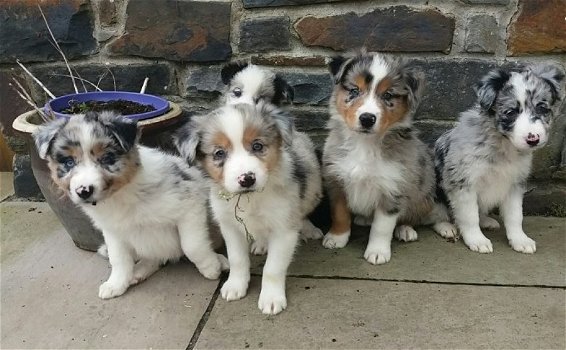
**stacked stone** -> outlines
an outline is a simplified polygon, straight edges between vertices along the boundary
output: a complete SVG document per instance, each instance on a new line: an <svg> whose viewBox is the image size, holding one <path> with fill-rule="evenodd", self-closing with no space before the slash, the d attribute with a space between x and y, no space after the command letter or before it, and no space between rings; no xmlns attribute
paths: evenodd
<svg viewBox="0 0 566 350"><path fill-rule="evenodd" d="M417 125L429 144L451 126L459 113L472 105L475 99L473 85L487 71L496 67L513 67L525 62L552 60L565 62L566 42L565 0L522 0L398 1L394 4L372 1L311 0L158 1L152 0L52 0L42 2L42 7L61 46L81 76L95 82L105 73L100 86L104 89L117 89L138 91L145 77L151 77L147 91L181 103L188 112L201 112L214 107L223 87L219 77L220 66L229 60L242 59L271 67L282 75L295 89L295 101L292 109L296 116L298 129L308 131L320 145L326 134L327 106L333 84L324 66L325 57L360 47L407 56L427 74L428 87L417 115ZM59 55L47 41L49 37L34 1L4 0L0 2L0 63L1 85L7 84L7 76L17 58L28 65L56 95L72 92L72 86ZM539 153L533 168L533 184L542 199L564 197L566 177L566 151L562 124L555 128L550 144ZM11 91L2 85L1 116L6 133L13 139L9 130L10 120L27 108L24 104L6 106ZM23 157L22 147L11 141L19 153L17 157ZM35 96L42 99L43 93L34 87Z"/></svg>

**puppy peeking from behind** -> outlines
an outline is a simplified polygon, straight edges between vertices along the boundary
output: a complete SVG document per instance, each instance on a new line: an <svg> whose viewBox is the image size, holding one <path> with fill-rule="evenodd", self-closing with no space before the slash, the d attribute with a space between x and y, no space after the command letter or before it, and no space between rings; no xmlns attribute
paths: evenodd
<svg viewBox="0 0 566 350"><path fill-rule="evenodd" d="M144 280L159 269L164 262L177 260L185 254L206 278L217 279L223 269L228 269L226 258L212 250L207 223L207 196L205 183L199 171L189 168L182 159L138 144L138 133L136 122L110 112L77 114L69 119L58 119L40 127L34 137L40 157L46 160L53 180L62 191L89 216L93 223L103 233L112 270L108 279L99 287L99 297L105 299L120 296L131 286Z"/></svg>
<svg viewBox="0 0 566 350"><path fill-rule="evenodd" d="M277 106L292 103L294 96L294 90L281 76L264 67L247 63L245 62L237 61L226 64L221 71L221 78L226 87L225 91L221 98L221 102L225 105L246 104L251 105L255 105L259 103L268 103ZM306 218L300 231L300 238L305 241L309 239L319 239L323 237L322 231L315 226L308 218ZM311 144L311 141L307 134L297 131L293 131L293 137L299 140L291 144L294 153L299 154L303 152L300 148L307 144ZM320 164L317 162L307 163L301 166L306 172L320 175ZM253 254L262 255L267 251L267 247L261 247L257 242L250 247ZM322 193L322 182L321 180L316 185Z"/></svg>
<svg viewBox="0 0 566 350"><path fill-rule="evenodd" d="M219 224L226 245L230 267L229 277L221 289L221 296L228 301L240 299L246 295L250 278L249 240L253 250L267 250L267 258L263 271L262 284L258 306L264 314L277 314L287 307L285 284L287 269L292 259L299 236L299 232L305 225L306 218L319 202L321 196L320 173L310 166L317 163L312 142L307 138L296 137L291 116L273 105L260 101L257 105L241 104L221 107L207 115L194 116L177 136L176 143L181 154L190 164L203 170L210 180L210 203L214 217Z"/></svg>

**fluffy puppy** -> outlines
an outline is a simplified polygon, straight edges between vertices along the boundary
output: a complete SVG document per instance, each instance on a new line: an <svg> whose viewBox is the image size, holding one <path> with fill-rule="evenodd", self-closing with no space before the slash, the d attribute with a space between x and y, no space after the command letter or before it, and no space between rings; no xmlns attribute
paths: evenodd
<svg viewBox="0 0 566 350"><path fill-rule="evenodd" d="M225 105L233 105L241 103L254 105L260 102L279 105L285 102L292 102L294 95L293 88L282 78L268 69L259 66L241 62L233 62L224 66L221 72L222 81L228 86L221 99ZM302 240L313 239L319 239L323 237L322 231L312 224L311 220L305 219L300 232ZM300 154L305 146L311 144L310 138L304 133L295 131L293 134L294 140L291 147L294 153ZM251 252L257 255L264 255L267 251L267 246L260 246L261 242L255 241L251 246ZM304 164L305 171L314 174L320 174L320 167L318 161ZM318 181L320 182L312 187L322 188L322 181Z"/></svg>
<svg viewBox="0 0 566 350"><path fill-rule="evenodd" d="M493 250L491 241L484 236L480 228L499 228L499 223L488 215L489 210L499 206L509 243L514 250L525 253L535 253L537 244L523 232L522 225L522 201L526 182L530 171L533 152L546 144L553 119L558 112L564 89L564 72L561 67L550 65L540 65L512 72L494 70L484 77L476 88L478 98L475 106L463 113L457 126L437 139L435 150L435 164L441 197L449 207L455 222L466 245L473 251L489 254ZM437 232L444 237L453 237L455 232L436 227Z"/></svg>
<svg viewBox="0 0 566 350"><path fill-rule="evenodd" d="M239 61L226 64L221 71L221 77L222 81L227 87L221 98L222 104L227 104L231 105L241 103L246 103L252 105L256 104L260 101L268 102L275 105L279 105L285 102L292 102L294 97L294 93L293 89L283 78L269 70L259 66Z"/></svg>
<svg viewBox="0 0 566 350"><path fill-rule="evenodd" d="M391 259L391 241L393 234L401 241L412 241L417 239L417 233L410 225L431 224L443 218L435 201L435 180L432 157L427 147L418 137L412 125L412 117L419 103L423 82L422 74L408 67L404 60L381 54L362 52L351 57L334 57L328 62L335 84L330 103L329 136L325 144L323 156L323 172L330 199L331 211L331 228L322 241L326 248L342 248L348 243L351 226L351 212L371 219L370 237L364 256L367 261L373 264L383 264Z"/></svg>
<svg viewBox="0 0 566 350"><path fill-rule="evenodd" d="M248 249L248 239L267 247L267 258L263 272L262 286L258 304L261 311L266 314L277 314L286 308L285 281L287 269L291 261L303 221L319 202L321 194L319 173L311 172L308 165L316 162L313 143L306 139L295 138L292 118L272 105L261 103L257 105L241 104L219 108L208 115L193 117L176 140L180 153L192 164L202 169L211 179L210 202L213 213L220 226L226 244L230 266L230 275L221 290L222 297L228 301L240 299L246 295L250 276L250 263ZM291 147L294 142L302 143L300 148Z"/></svg>
<svg viewBox="0 0 566 350"><path fill-rule="evenodd" d="M226 258L214 252L208 235L206 209L207 192L202 190L205 183L198 170L189 168L181 158L166 154L137 144L137 128L135 122L109 112L91 113L74 116L68 120L62 119L51 122L40 128L34 135L39 155L47 160L53 180L91 219L94 225L102 230L112 270L109 279L99 287L99 297L105 299L120 296L132 285L141 282L159 269L160 265L170 260L177 260L185 254L206 278L218 279L222 268L227 268Z"/></svg>

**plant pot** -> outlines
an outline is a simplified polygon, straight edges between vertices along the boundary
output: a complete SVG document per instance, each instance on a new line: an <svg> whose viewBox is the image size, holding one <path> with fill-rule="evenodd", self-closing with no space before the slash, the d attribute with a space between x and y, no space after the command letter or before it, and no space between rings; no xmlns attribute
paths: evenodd
<svg viewBox="0 0 566 350"><path fill-rule="evenodd" d="M95 252L103 242L102 233L93 226L90 220L57 186L52 180L46 161L40 158L31 135L38 127L43 122L34 110L20 115L13 122L13 128L27 140L30 152L32 169L37 182L48 204L59 219L77 247ZM166 114L153 118L140 121L137 126L142 130L141 143L150 146L158 146L162 144L161 139L170 139L170 134L178 125L181 120L182 110L177 104L170 103L170 110Z"/></svg>
<svg viewBox="0 0 566 350"><path fill-rule="evenodd" d="M47 102L46 109L53 111L53 114L58 118L68 118L72 116L71 114L62 113L62 111L69 107L71 102L75 102L100 101L105 102L115 100L124 100L152 106L156 109L155 110L143 113L125 115L128 119L143 120L166 114L165 113L169 110L169 105L168 101L153 95L132 92L116 91L98 91L94 92L90 92L65 95L54 99Z"/></svg>

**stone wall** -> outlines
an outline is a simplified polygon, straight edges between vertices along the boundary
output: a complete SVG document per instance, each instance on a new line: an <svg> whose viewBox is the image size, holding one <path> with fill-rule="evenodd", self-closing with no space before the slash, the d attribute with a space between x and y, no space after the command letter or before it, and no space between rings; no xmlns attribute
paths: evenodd
<svg viewBox="0 0 566 350"><path fill-rule="evenodd" d="M427 76L427 90L418 114L417 124L426 142L432 142L453 123L459 113L472 105L475 97L472 86L488 70L498 66L513 67L524 63L551 60L565 63L566 39L565 0L395 0L358 1L324 0L240 0L228 1L146 0L42 0L42 7L72 65L83 78L96 82L101 78L101 87L123 89L137 91L146 75L150 78L148 91L181 103L186 112L200 112L213 107L223 87L219 77L220 66L228 60L242 59L271 67L282 74L296 90L293 108L299 129L308 131L319 145L324 141L331 82L324 64L325 57L362 46L372 50L386 51L409 57L422 67ZM50 44L35 1L3 0L0 4L0 84L5 85L16 58L26 63L56 95L71 92L72 86L58 54ZM532 191L525 206L539 213L563 212L566 178L566 154L564 138L565 114L556 124L550 144L537 155L532 178ZM12 92L3 85L1 105L3 126L22 157L22 146L9 129L10 120L26 106L20 103L14 112ZM34 86L34 95L44 100L43 93Z"/></svg>

